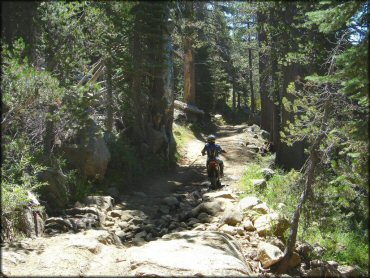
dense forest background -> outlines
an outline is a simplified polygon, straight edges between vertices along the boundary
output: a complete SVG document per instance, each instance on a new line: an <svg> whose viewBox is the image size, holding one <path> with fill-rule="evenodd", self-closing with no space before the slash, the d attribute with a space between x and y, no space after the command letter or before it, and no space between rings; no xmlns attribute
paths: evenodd
<svg viewBox="0 0 370 278"><path fill-rule="evenodd" d="M369 3L364 1L274 1L268 2L166 1L120 2L82 1L24 2L2 2L2 25L1 29L2 111L1 129L2 147L2 227L9 222L16 224L12 214L26 203L30 192L55 202L40 202L50 214L113 181L121 187L133 186L146 176L166 171L176 164L176 142L173 135L174 99L197 106L209 115L219 113L230 123L246 122L258 124L270 134L271 150L276 153L275 162L284 171L299 170L302 176L290 189L290 194L297 198L302 194L306 233L312 225L322 231L325 240L335 242L336 238L324 236L334 229L338 237L346 237L353 248L368 246L368 118L369 114L368 35ZM352 248L348 253L361 251Z"/></svg>

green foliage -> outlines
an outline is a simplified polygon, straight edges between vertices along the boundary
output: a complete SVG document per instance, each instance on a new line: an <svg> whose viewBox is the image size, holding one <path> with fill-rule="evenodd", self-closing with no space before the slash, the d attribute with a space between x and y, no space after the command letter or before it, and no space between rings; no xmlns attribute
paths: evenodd
<svg viewBox="0 0 370 278"><path fill-rule="evenodd" d="M267 187L262 191L253 187L252 179L263 179L262 165L266 166L265 161L261 163L252 163L247 165L246 171L240 182L242 188L245 193L241 196L243 197L247 195L255 195L263 201L267 203L272 208L278 210L278 204L283 202L286 206L282 212L284 214L289 218L292 214L299 195L301 186L298 184L300 176L299 172L292 170L286 174L282 170L276 169L275 175L267 181Z"/></svg>
<svg viewBox="0 0 370 278"><path fill-rule="evenodd" d="M10 137L6 136L3 140L4 145L2 151L2 214L8 213L12 213L17 209L21 208L27 204L29 200L28 197L28 192L33 193L38 188L44 184L37 179L38 175L46 168L35 159L34 152L37 150L31 149L31 143L25 139L20 138L12 139Z"/></svg>
<svg viewBox="0 0 370 278"><path fill-rule="evenodd" d="M328 260L332 260L336 261L341 264L350 265L357 265L367 274L369 264L368 257L369 248L368 243L368 235L364 236L358 234L354 232L343 232L337 229L332 230L322 233L316 228L318 227L312 226L307 232L305 239L312 244L318 243L321 246L325 248L323 259Z"/></svg>

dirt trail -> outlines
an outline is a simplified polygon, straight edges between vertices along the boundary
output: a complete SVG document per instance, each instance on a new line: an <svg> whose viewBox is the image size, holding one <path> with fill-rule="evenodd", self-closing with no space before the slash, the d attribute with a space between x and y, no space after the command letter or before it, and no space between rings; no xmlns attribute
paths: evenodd
<svg viewBox="0 0 370 278"><path fill-rule="evenodd" d="M133 245L137 244L137 235L146 230L142 243L157 239L174 231L183 230L191 230L194 225L188 223L184 214L202 202L202 195L207 192L209 183L206 175L205 162L207 157L199 155L205 143L195 138L182 147L183 157L175 172L148 180L139 187L135 188L135 192L126 192L113 210L121 210L123 214L133 210L143 213L144 217L139 220L137 215L134 222L128 221L131 226L122 229L121 225L126 225L127 221L120 222L108 212L107 217L109 224L104 224L103 229L95 232L124 233L121 239L123 246L102 245L98 242L110 241L108 234L100 234L97 242L94 230L89 230L83 233L73 234L69 233L43 238L29 239L24 242L25 247L19 246L15 248L3 249L10 251L2 254L9 257L8 261L3 262L8 275L90 275L101 275L126 276L131 274L129 262L125 262L124 254ZM252 158L245 147L246 135L243 131L247 125L230 126L226 125L220 127L216 134L218 143L228 152L222 157L225 165L225 176L221 181L224 186L222 190L228 187L236 191L238 182L242 175L246 164ZM169 206L163 206L163 201L168 197L180 200L175 210ZM109 265L109 269L99 269L98 265ZM74 248L80 246L81 250ZM63 262L67 263L68 267Z"/></svg>
<svg viewBox="0 0 370 278"><path fill-rule="evenodd" d="M208 182L205 165L206 157L201 155L201 151L205 145L205 141L201 141L195 138L181 147L182 158L175 172L162 176L156 177L143 183L134 190L142 192L149 196L164 197L174 192L183 191L190 191L197 188L199 189L205 186ZM217 138L216 143L220 144L222 148L226 150L227 154L222 154L221 157L224 162L225 168L225 174L222 180L222 184L230 187L235 190L238 190L237 185L245 170L245 165L252 159L249 152L245 147L246 135L243 131L248 125L224 125L219 127L215 135Z"/></svg>

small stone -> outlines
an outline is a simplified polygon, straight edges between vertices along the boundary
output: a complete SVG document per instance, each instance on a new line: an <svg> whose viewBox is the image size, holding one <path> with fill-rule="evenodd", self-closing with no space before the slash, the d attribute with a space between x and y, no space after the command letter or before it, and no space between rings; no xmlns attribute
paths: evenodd
<svg viewBox="0 0 370 278"><path fill-rule="evenodd" d="M199 221L199 220L195 218L190 218L188 222L188 225L192 226L193 225L200 222Z"/></svg>
<svg viewBox="0 0 370 278"><path fill-rule="evenodd" d="M242 211L249 209L254 206L260 203L261 202L257 197L251 196L247 196L240 200L238 205Z"/></svg>
<svg viewBox="0 0 370 278"><path fill-rule="evenodd" d="M261 171L263 175L266 179L270 179L274 174L275 176L275 171L269 168L265 168L261 169Z"/></svg>
<svg viewBox="0 0 370 278"><path fill-rule="evenodd" d="M123 230L127 229L130 225L129 223L125 222L121 222L118 224L121 229Z"/></svg>
<svg viewBox="0 0 370 278"><path fill-rule="evenodd" d="M239 208L240 207L237 207L227 208L223 215L221 221L226 224L230 225L235 226L240 223L243 219L243 216Z"/></svg>
<svg viewBox="0 0 370 278"><path fill-rule="evenodd" d="M166 205L170 207L174 207L180 204L179 203L179 202L176 197L172 196L168 196L170 197L163 198L165 199L163 200Z"/></svg>
<svg viewBox="0 0 370 278"><path fill-rule="evenodd" d="M168 214L169 212L169 208L166 206L160 206L160 210L159 208L160 212L161 212L165 214Z"/></svg>
<svg viewBox="0 0 370 278"><path fill-rule="evenodd" d="M242 225L246 231L254 231L255 229L255 228L251 220L247 219L248 220L244 220L242 224Z"/></svg>
<svg viewBox="0 0 370 278"><path fill-rule="evenodd" d="M356 267L345 265L341 265L336 269L343 275L347 277L359 277L361 273L360 272L358 268Z"/></svg>
<svg viewBox="0 0 370 278"><path fill-rule="evenodd" d="M257 188L258 190L260 189L262 190L266 188L267 186L266 180L262 179L252 179L251 181L253 185L253 187Z"/></svg>
<svg viewBox="0 0 370 278"><path fill-rule="evenodd" d="M266 140L269 140L270 138L270 133L264 130L261 130L261 137Z"/></svg>
<svg viewBox="0 0 370 278"><path fill-rule="evenodd" d="M257 256L261 263L264 268L267 268L274 264L278 262L283 258L284 254L279 248L271 244L265 242L261 242L258 246Z"/></svg>
<svg viewBox="0 0 370 278"><path fill-rule="evenodd" d="M113 210L108 214L112 217L121 217L123 213L123 211L121 210Z"/></svg>
<svg viewBox="0 0 370 278"><path fill-rule="evenodd" d="M259 204L253 207L252 210L253 210L261 214L265 214L269 213L269 209L266 203L263 203Z"/></svg>
<svg viewBox="0 0 370 278"><path fill-rule="evenodd" d="M145 238L147 236L147 232L146 231L142 231L138 233L135 235L135 238Z"/></svg>
<svg viewBox="0 0 370 278"><path fill-rule="evenodd" d="M210 216L206 213L205 212L201 212L198 216L197 219L202 222L204 223L209 221Z"/></svg>
<svg viewBox="0 0 370 278"><path fill-rule="evenodd" d="M126 234L125 232L121 231L116 231L115 233L121 240L125 238Z"/></svg>
<svg viewBox="0 0 370 278"><path fill-rule="evenodd" d="M114 222L112 221L105 221L104 226L110 227L114 225Z"/></svg>
<svg viewBox="0 0 370 278"><path fill-rule="evenodd" d="M256 145L252 144L250 144L246 146L248 150L249 150L253 152L258 152L259 150L259 149Z"/></svg>
<svg viewBox="0 0 370 278"><path fill-rule="evenodd" d="M339 263L334 261L327 261L328 264L333 267L337 269L339 265Z"/></svg>

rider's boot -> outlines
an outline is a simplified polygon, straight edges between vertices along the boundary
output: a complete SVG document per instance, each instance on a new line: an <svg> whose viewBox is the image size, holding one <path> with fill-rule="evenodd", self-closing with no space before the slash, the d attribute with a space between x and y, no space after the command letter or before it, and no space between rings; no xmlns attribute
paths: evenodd
<svg viewBox="0 0 370 278"><path fill-rule="evenodd" d="M221 166L220 167L220 176L223 177L224 177L223 169L223 165Z"/></svg>

